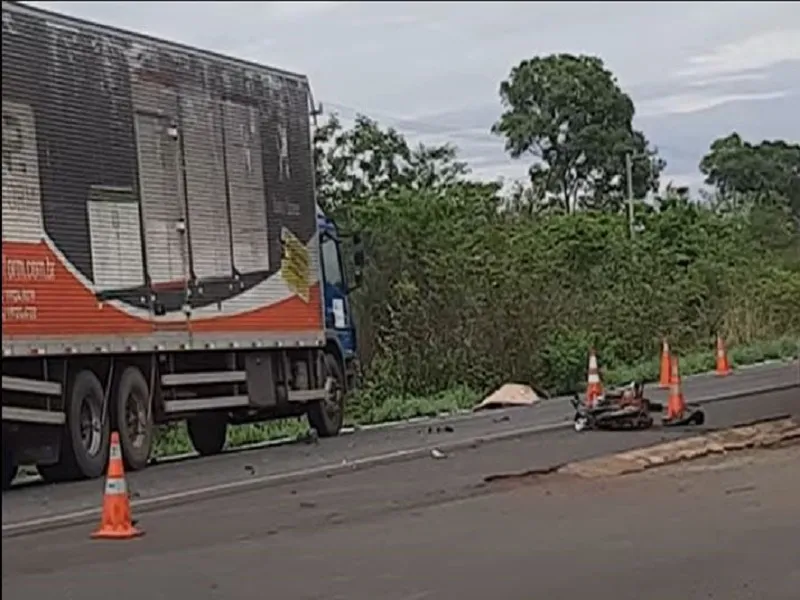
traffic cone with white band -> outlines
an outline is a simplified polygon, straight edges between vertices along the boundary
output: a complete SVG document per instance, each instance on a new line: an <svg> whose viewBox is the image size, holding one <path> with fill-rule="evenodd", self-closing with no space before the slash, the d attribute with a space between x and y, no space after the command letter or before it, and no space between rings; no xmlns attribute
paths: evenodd
<svg viewBox="0 0 800 600"><path fill-rule="evenodd" d="M596 355L594 349L591 349L590 351L586 397L587 405L591 407L603 394L603 387L600 378L598 365Z"/></svg>
<svg viewBox="0 0 800 600"><path fill-rule="evenodd" d="M686 415L687 408L682 389L678 361L678 357L671 357L671 387L668 399L667 412L667 420L672 421L677 421L683 419Z"/></svg>
<svg viewBox="0 0 800 600"><path fill-rule="evenodd" d="M670 351L669 344L666 338L664 338L662 344L662 351L660 363L660 370L659 387L665 389L670 387L671 374L670 363Z"/></svg>
<svg viewBox="0 0 800 600"><path fill-rule="evenodd" d="M111 438L108 471L106 479L100 527L90 537L97 539L131 539L142 535L143 531L136 529L133 525L125 476L119 436L118 432L112 432Z"/></svg>
<svg viewBox="0 0 800 600"><path fill-rule="evenodd" d="M725 376L730 374L731 370L727 355L725 343L722 337L718 335L717 337L716 360L716 376Z"/></svg>

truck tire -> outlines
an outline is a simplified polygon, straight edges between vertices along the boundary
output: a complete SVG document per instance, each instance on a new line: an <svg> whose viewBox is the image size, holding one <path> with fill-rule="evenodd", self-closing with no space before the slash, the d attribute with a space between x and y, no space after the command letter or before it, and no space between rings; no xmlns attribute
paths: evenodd
<svg viewBox="0 0 800 600"><path fill-rule="evenodd" d="M53 482L84 478L90 479L100 477L105 471L108 462L110 431L110 417L104 409L104 392L102 384L94 373L88 369L78 373L72 383L66 414L66 425L61 437L60 460L55 465L39 465L39 472L45 480Z"/></svg>
<svg viewBox="0 0 800 600"><path fill-rule="evenodd" d="M202 456L208 456L220 453L223 449L226 441L227 425L227 415L224 413L202 413L189 418L187 421L187 429L189 437L195 450Z"/></svg>
<svg viewBox="0 0 800 600"><path fill-rule="evenodd" d="M328 397L324 400L315 402L309 405L307 415L309 425L315 429L320 437L332 437L337 436L343 426L345 394L345 383L341 366L337 358L331 354L325 354L326 379L326 388L329 388Z"/></svg>
<svg viewBox="0 0 800 600"><path fill-rule="evenodd" d="M3 453L2 476L2 490L4 491L10 488L10 486L17 474L18 467L14 462L13 454L10 448L6 448L4 444L2 451Z"/></svg>
<svg viewBox="0 0 800 600"><path fill-rule="evenodd" d="M149 390L147 382L140 369L135 366L128 366L123 372L118 383L114 409L121 443L123 457L126 468L134 471L143 469L147 466L153 442L153 419L149 404Z"/></svg>

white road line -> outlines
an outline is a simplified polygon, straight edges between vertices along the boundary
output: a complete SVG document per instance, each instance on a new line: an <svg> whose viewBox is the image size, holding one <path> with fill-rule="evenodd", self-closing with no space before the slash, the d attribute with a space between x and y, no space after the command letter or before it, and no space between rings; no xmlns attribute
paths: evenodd
<svg viewBox="0 0 800 600"><path fill-rule="evenodd" d="M429 454L433 449L452 450L477 444L494 442L537 433L573 427L571 421L544 424L467 438L439 444L400 450L309 468L218 484L132 501L130 506L139 512L146 512L175 505L191 499L204 499L281 483L308 479L324 475L366 468L410 459ZM2 525L2 536L18 535L60 526L76 525L99 517L100 509L87 509L79 511Z"/></svg>
<svg viewBox="0 0 800 600"><path fill-rule="evenodd" d="M436 444L393 451L335 463L196 488L133 501L131 507L139 512L146 512L175 505L189 499L204 499L281 483L308 479L320 476L371 467L411 459L429 454L433 449L452 450L481 443L489 443L542 432L571 428L572 420L553 422L504 431ZM80 524L99 517L100 509L83 510L2 525L2 536L9 537L64 526ZM763 386L694 399L692 403L704 404L747 396L779 391L800 385L797 381L776 386ZM491 413L495 415L501 411Z"/></svg>

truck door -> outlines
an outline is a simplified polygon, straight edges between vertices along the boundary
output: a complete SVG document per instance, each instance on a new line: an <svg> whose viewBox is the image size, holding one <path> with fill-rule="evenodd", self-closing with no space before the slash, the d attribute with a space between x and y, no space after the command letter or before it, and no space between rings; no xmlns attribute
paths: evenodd
<svg viewBox="0 0 800 600"><path fill-rule="evenodd" d="M152 307L155 330L188 330L188 314L184 309L188 299L188 288L190 277L185 209L183 200L178 131L173 120L161 115L137 111L135 118L142 220L148 277L152 293Z"/></svg>
<svg viewBox="0 0 800 600"><path fill-rule="evenodd" d="M323 284L326 330L333 331L339 341L346 356L352 356L355 351L355 335L352 320L352 316L347 291L347 284L341 259L340 244L331 234L324 230L321 233L321 255L323 270Z"/></svg>

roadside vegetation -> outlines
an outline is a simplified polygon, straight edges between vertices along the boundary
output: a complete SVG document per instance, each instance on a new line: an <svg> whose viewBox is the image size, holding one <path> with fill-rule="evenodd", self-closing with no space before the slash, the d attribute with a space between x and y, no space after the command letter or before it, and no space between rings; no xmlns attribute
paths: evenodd
<svg viewBox="0 0 800 600"><path fill-rule="evenodd" d="M320 201L345 229L362 231L367 262L362 287L354 293L363 373L362 389L350 399L348 423L362 425L467 409L488 391L507 381L524 382L553 394L575 391L584 385L588 348L596 348L606 385L637 379L656 380L661 339L666 336L680 359L683 376L713 368L715 335L724 336L734 366L797 355L800 344L800 145L780 141L746 142L734 132L712 141L699 166L711 191L695 198L685 189L661 184L665 163L643 134L633 127L634 105L597 57L554 55L521 62L500 85L501 104L493 131L505 141L509 155L531 163L529 182L504 192L500 184L474 181L454 146L411 147L401 133L362 116L347 130L333 114L318 127L315 140ZM232 427L228 443L233 446L306 434L305 420ZM187 452L191 447L181 426L161 429L156 455ZM626 154L630 156L633 220L629 220Z"/></svg>

